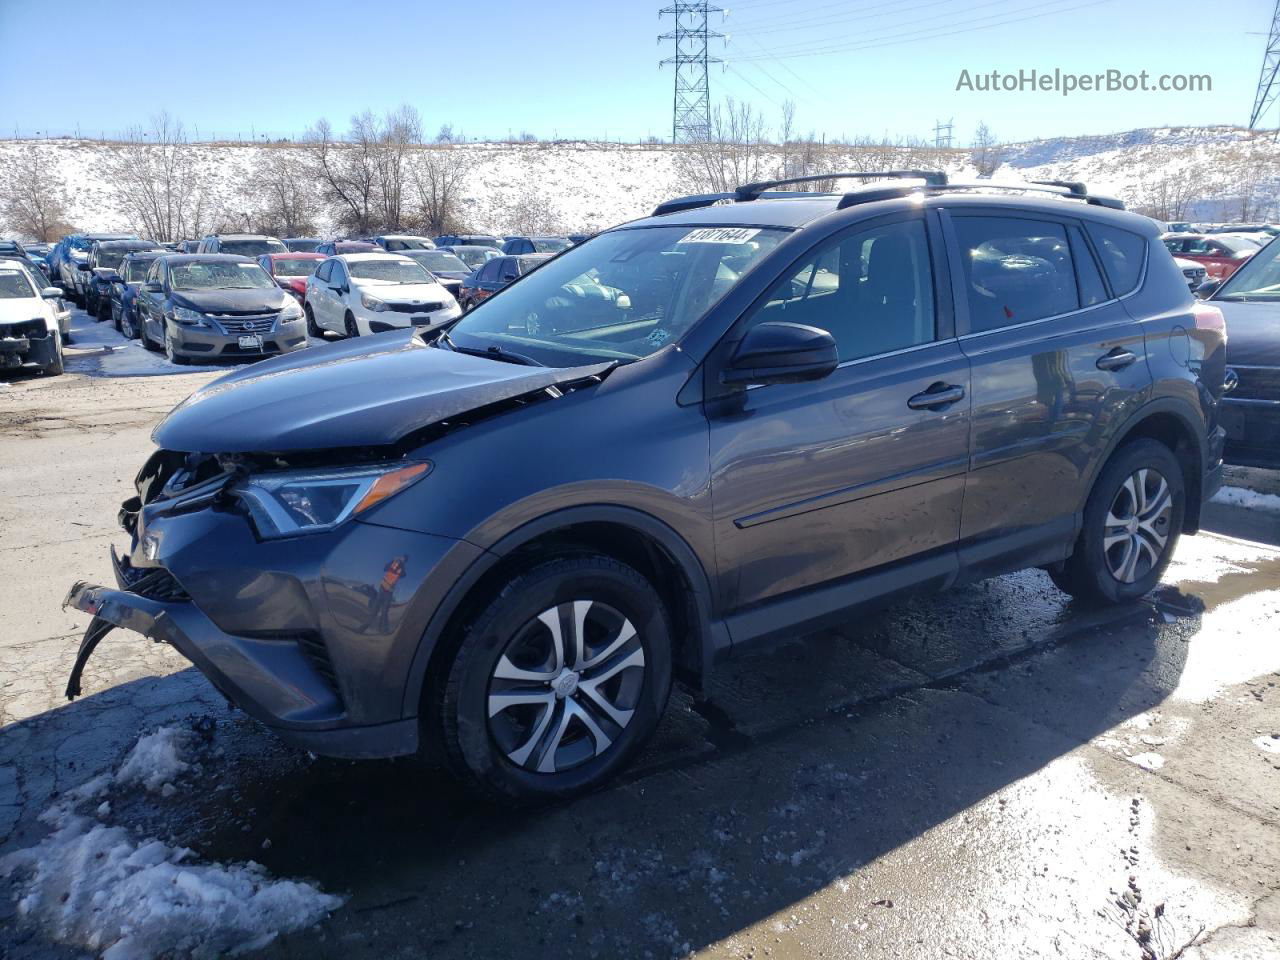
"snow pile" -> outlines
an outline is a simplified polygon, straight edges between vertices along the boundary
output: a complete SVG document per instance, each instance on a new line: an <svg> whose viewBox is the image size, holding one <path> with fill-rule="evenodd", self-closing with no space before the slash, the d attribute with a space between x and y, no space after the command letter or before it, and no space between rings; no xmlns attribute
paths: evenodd
<svg viewBox="0 0 1280 960"><path fill-rule="evenodd" d="M124 827L107 825L75 812L78 805L97 798L111 786L141 785L150 790L159 790L193 765L179 755L190 744L191 732L166 726L140 739L117 772L102 775L66 794L40 818L54 830L38 844L0 859L0 875L19 877L18 915L40 926L55 941L100 953L107 960L134 960L173 956L210 958L236 954L265 945L280 933L307 927L342 905L342 898L326 894L309 883L273 879L260 864L192 863L193 851L154 839L137 839ZM97 807L99 817L110 813L110 805L104 802Z"/></svg>
<svg viewBox="0 0 1280 960"><path fill-rule="evenodd" d="M121 785L142 784L149 792L159 792L168 783L190 769L191 765L181 759L180 752L190 747L193 735L191 731L173 727L161 727L154 732L140 738L132 749L115 775L115 782Z"/></svg>
<svg viewBox="0 0 1280 960"><path fill-rule="evenodd" d="M1231 486L1222 486L1212 498L1212 502L1248 508L1273 513L1280 513L1280 495L1263 493L1246 488Z"/></svg>

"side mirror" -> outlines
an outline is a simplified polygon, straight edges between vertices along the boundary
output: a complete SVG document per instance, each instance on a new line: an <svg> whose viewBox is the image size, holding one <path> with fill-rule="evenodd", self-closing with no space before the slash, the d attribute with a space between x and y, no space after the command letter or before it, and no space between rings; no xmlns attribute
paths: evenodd
<svg viewBox="0 0 1280 960"><path fill-rule="evenodd" d="M839 362L836 342L829 332L807 325L778 321L760 323L748 331L739 344L728 367L720 375L724 384L766 384L810 381L824 378L835 370Z"/></svg>
<svg viewBox="0 0 1280 960"><path fill-rule="evenodd" d="M1196 296L1202 299L1206 299L1214 294L1221 285L1221 280L1207 279L1195 288L1194 292Z"/></svg>
<svg viewBox="0 0 1280 960"><path fill-rule="evenodd" d="M157 281L150 281L143 284L143 289L148 292L155 293L159 293L163 291L163 287L161 283Z"/></svg>
<svg viewBox="0 0 1280 960"><path fill-rule="evenodd" d="M52 286L46 286L41 291L41 297L45 299L57 299L63 297L63 292L60 288Z"/></svg>

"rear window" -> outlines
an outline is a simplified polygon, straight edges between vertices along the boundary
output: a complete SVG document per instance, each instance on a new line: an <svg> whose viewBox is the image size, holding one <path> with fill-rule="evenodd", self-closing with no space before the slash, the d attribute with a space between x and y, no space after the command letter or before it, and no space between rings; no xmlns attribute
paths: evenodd
<svg viewBox="0 0 1280 960"><path fill-rule="evenodd" d="M1123 296L1134 291L1141 280L1146 254L1146 238L1122 229L1095 223L1088 223L1087 229L1101 257L1103 266L1115 296Z"/></svg>

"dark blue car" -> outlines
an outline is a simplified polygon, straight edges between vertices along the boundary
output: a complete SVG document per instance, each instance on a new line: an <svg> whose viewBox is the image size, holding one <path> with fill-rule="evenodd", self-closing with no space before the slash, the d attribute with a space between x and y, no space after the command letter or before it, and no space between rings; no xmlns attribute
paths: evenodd
<svg viewBox="0 0 1280 960"><path fill-rule="evenodd" d="M144 251L129 253L124 256L112 278L109 295L110 303L110 314L114 327L130 339L138 339L139 333L135 302L136 295L151 265L165 251Z"/></svg>

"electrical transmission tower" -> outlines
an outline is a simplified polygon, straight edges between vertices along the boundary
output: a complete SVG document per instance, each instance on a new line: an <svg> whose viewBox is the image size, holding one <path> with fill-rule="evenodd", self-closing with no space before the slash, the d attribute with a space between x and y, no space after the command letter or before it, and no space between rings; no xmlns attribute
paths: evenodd
<svg viewBox="0 0 1280 960"><path fill-rule="evenodd" d="M945 124L940 121L935 122L935 148L951 148L953 140L953 120L948 120Z"/></svg>
<svg viewBox="0 0 1280 960"><path fill-rule="evenodd" d="M658 12L660 17L673 16L675 29L658 37L659 42L674 41L675 54L661 61L659 67L671 64L675 66L672 142L690 142L707 139L710 133L710 101L708 65L722 60L710 56L710 42L714 39L723 39L723 34L709 30L709 19L711 14L724 12L722 8L702 0L698 2L676 2Z"/></svg>
<svg viewBox="0 0 1280 960"><path fill-rule="evenodd" d="M1253 108L1249 124L1249 129L1254 129L1262 117L1274 102L1280 91L1277 87L1277 74L1280 69L1280 0L1277 0L1270 27L1266 51L1261 69Z"/></svg>

